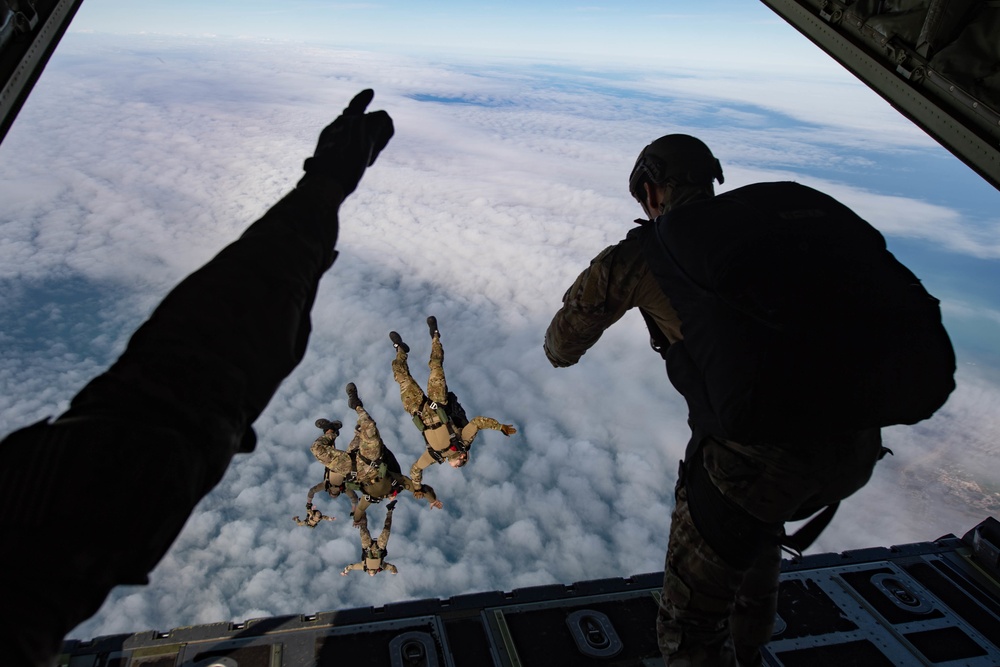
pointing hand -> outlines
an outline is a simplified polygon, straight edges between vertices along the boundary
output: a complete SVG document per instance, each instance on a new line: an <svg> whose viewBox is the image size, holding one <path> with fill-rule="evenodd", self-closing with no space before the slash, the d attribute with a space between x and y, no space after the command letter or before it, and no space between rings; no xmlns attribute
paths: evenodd
<svg viewBox="0 0 1000 667"><path fill-rule="evenodd" d="M375 94L371 89L366 89L356 95L342 114L321 132L314 156L305 160L304 169L309 174L319 173L332 175L341 185L345 196L354 191L366 168L373 164L394 133L393 121L386 111L364 112Z"/></svg>

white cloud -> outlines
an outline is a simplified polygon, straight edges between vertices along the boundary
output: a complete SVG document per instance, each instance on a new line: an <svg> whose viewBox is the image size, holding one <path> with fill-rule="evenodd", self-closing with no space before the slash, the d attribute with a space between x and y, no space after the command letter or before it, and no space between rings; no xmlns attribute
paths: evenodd
<svg viewBox="0 0 1000 667"><path fill-rule="evenodd" d="M320 286L309 353L257 422L258 450L238 457L216 489L204 499L146 587L118 589L95 617L74 630L75 637L385 603L404 599L641 573L662 568L676 468L687 439L683 401L673 392L637 315L629 314L573 369L553 370L541 354L541 337L566 288L594 254L626 233L638 211L624 189L637 149L662 132L666 107L681 129L704 130L734 166L726 171L735 185L777 175L820 185L893 233L915 234L973 256L995 256L996 230L972 229L963 215L943 204L885 194L872 185L810 175L809 163L835 157L843 126L787 132L763 111L731 104L732 127L698 128L698 111L727 102L690 87L685 101L667 100L658 84L637 98L579 75L489 65L481 71L351 52L299 51L294 72L283 46L221 41L161 40L150 45L121 38L105 48L83 35L67 37L0 150L0 280L6 353L0 364L3 433L63 408L70 397L121 350L127 336L170 286L221 248L293 185L319 131L364 86L376 88L374 107L390 110L398 133L341 212L340 257ZM446 506L440 511L405 497L395 514L389 557L400 575L340 577L339 570L359 558L360 544L343 499L317 501L338 519L310 531L291 522L323 470L308 452L320 416L352 423L343 386L353 380L404 470L421 452L421 439L402 409L390 371L389 330L398 330L411 345L411 369L424 381L429 343L424 317L435 314L442 328L449 382L468 411L514 423L520 432L509 439L493 431L479 435L470 465L460 471L439 465L425 472ZM874 482L849 501L817 548L833 549L920 540L971 527L1000 483L986 472L995 453L997 385L963 371L959 390L939 416L917 428L888 430L886 440L898 456L880 465ZM417 94L467 98L469 105L417 101ZM383 507L370 511L371 532L381 529ZM68 284L74 288L62 302L52 296Z"/></svg>

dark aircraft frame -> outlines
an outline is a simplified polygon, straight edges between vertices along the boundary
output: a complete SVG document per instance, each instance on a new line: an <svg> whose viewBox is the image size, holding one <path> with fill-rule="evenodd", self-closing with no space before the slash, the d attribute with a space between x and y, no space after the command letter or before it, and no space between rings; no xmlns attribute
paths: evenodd
<svg viewBox="0 0 1000 667"><path fill-rule="evenodd" d="M990 183L1000 190L1000 73L994 69L1000 61L1000 9L982 0L865 0L761 0L769 7Z"/></svg>

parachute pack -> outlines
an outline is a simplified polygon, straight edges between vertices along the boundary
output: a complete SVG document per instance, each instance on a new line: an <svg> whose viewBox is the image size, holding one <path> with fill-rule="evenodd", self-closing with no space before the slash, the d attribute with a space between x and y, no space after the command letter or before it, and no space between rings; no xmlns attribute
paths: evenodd
<svg viewBox="0 0 1000 667"><path fill-rule="evenodd" d="M448 402L445 407L448 415L450 419L457 429L463 429L469 422L465 411L459 402L456 395L452 392L448 390L447 395Z"/></svg>
<svg viewBox="0 0 1000 667"><path fill-rule="evenodd" d="M447 391L447 403L441 404L425 400L419 411L413 415L412 420L417 429L422 432L430 428L437 428L437 426L429 427L424 421L422 414L425 406L435 413L440 424L448 427L453 436L469 423L465 410L458 401L457 397L453 392Z"/></svg>
<svg viewBox="0 0 1000 667"><path fill-rule="evenodd" d="M954 389L955 355L942 323L939 303L887 249L883 235L840 202L816 190L790 182L752 184L704 201L688 203L637 229L651 271L681 317L684 339L664 350L669 378L687 401L692 422L710 434L748 444L789 441L817 431L839 432L917 422L933 415Z"/></svg>

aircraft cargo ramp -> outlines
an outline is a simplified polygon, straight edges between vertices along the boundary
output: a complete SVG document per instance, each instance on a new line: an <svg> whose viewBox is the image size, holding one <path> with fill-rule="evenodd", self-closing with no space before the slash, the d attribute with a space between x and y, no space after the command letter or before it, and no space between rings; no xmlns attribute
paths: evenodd
<svg viewBox="0 0 1000 667"><path fill-rule="evenodd" d="M653 624L662 577L661 572L630 577L457 596L446 600L426 599L373 607L213 624L65 642L60 667L325 667L602 666L661 666ZM1000 522L990 517L959 539L952 534L930 542L817 555L783 563L777 622L764 664L789 667L933 665L943 667L1000 665Z"/></svg>

